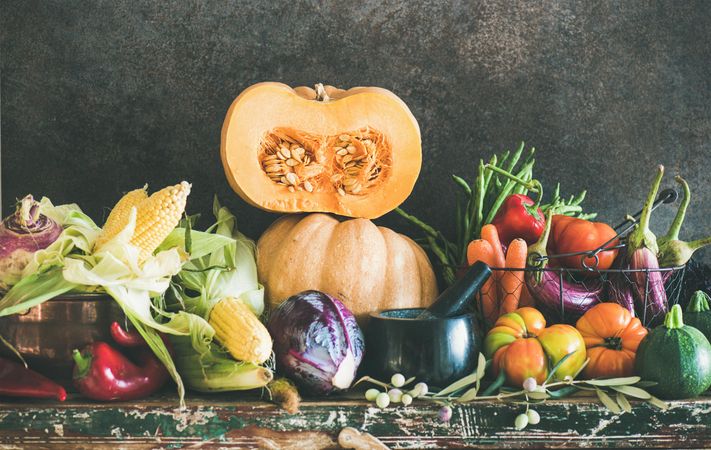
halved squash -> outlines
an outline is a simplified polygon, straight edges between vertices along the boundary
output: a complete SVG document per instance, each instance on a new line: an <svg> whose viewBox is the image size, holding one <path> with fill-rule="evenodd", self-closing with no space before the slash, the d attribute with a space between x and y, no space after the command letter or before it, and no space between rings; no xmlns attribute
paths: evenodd
<svg viewBox="0 0 711 450"><path fill-rule="evenodd" d="M403 101L386 89L374 87L359 87L343 90L317 84L316 90L306 87L292 88L282 83L264 82L249 87L238 96L229 109L222 130L221 155L224 168L230 185L244 200L257 207L273 212L328 212L351 217L376 218L394 209L409 196L418 177L421 165L421 139L417 121Z"/></svg>

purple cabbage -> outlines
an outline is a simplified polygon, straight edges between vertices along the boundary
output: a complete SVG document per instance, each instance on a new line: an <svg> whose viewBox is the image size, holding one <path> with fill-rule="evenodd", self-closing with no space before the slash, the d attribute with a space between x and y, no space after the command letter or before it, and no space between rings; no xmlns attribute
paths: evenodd
<svg viewBox="0 0 711 450"><path fill-rule="evenodd" d="M274 341L273 347L279 373L292 379L307 390L315 394L327 394L334 391L347 389L352 383L364 353L364 338L353 314L337 299L319 291L310 290L302 292L291 297L271 313L268 328Z"/></svg>
<svg viewBox="0 0 711 450"><path fill-rule="evenodd" d="M35 252L46 248L54 242L64 230L57 222L40 213L40 204L32 198L31 194L19 201L15 212L0 223L0 291L19 281L23 270Z"/></svg>

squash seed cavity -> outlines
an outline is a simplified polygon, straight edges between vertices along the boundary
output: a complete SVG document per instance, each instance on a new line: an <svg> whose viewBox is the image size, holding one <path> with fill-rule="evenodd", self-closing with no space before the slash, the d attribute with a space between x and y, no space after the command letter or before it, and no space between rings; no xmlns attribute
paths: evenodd
<svg viewBox="0 0 711 450"><path fill-rule="evenodd" d="M383 133L370 127L350 132L344 132L331 136L320 136L285 127L272 129L263 137L258 156L262 168L266 176L286 191L293 192L303 191L310 193L332 192L342 196L353 195L364 195L387 179L390 170L392 150L387 138Z"/></svg>

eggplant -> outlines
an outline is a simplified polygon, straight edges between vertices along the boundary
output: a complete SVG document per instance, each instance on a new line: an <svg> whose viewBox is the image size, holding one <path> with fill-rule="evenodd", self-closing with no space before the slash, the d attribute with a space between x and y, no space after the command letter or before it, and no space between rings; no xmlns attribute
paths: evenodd
<svg viewBox="0 0 711 450"><path fill-rule="evenodd" d="M659 268L658 260L651 250L643 247L634 252L630 261L630 269L638 270L629 274L633 282L633 294L635 298L635 303L637 307L643 323L647 325L660 323L664 318L668 310L668 301L664 285L664 274L658 270ZM637 269L650 269L648 270L639 270Z"/></svg>
<svg viewBox="0 0 711 450"><path fill-rule="evenodd" d="M649 192L642 211L639 222L627 238L627 267L630 271L630 277L632 281L632 291L638 308L640 308L642 321L647 326L663 319L668 309L667 296L664 287L663 273L659 271L658 252L658 245L656 237L649 228L649 223L653 205L664 173L664 166L658 165L657 173Z"/></svg>
<svg viewBox="0 0 711 450"><path fill-rule="evenodd" d="M526 284L531 294L535 299L538 306L553 314L558 318L567 322L575 320L600 301L603 290L603 283L597 279L587 280L583 282L568 281L565 276L561 277L557 271L542 270L540 278L536 277L536 272L526 272Z"/></svg>
<svg viewBox="0 0 711 450"><path fill-rule="evenodd" d="M609 300L622 306L630 312L634 318L635 314L635 301L632 289L632 284L623 273L615 273L610 278L610 283L607 292L607 296Z"/></svg>

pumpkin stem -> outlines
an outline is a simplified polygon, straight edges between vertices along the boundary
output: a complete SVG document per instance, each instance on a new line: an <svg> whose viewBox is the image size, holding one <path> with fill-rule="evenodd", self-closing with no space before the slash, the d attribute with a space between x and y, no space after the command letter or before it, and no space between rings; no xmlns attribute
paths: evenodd
<svg viewBox="0 0 711 450"><path fill-rule="evenodd" d="M676 304L672 308L670 312L666 315L664 324L665 328L670 329L681 329L684 325L682 315L682 311L680 305Z"/></svg>
<svg viewBox="0 0 711 450"><path fill-rule="evenodd" d="M317 95L316 98L317 101L321 101L326 102L330 101L330 98L325 89L323 84L318 82L315 86L315 90Z"/></svg>
<svg viewBox="0 0 711 450"><path fill-rule="evenodd" d="M689 312L703 312L708 311L711 309L709 305L709 296L703 291L699 290L694 293L691 299L686 311Z"/></svg>

